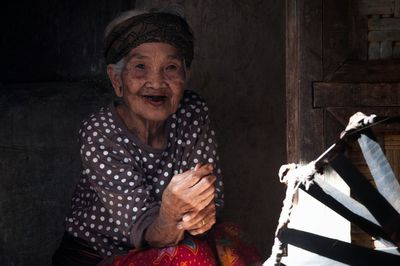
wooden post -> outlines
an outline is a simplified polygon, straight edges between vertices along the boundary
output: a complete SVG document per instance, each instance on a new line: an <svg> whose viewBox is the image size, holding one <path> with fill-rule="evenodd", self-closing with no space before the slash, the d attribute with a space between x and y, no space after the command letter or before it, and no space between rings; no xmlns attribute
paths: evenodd
<svg viewBox="0 0 400 266"><path fill-rule="evenodd" d="M400 0L395 0L394 13L394 17L400 17Z"/></svg>
<svg viewBox="0 0 400 266"><path fill-rule="evenodd" d="M286 87L287 109L287 158L289 162L295 162L298 160L299 152L299 139L297 135L299 130L299 81L300 77L299 70L299 56L298 19L298 13L296 9L297 8L295 0L286 0L286 17L287 21L286 32Z"/></svg>

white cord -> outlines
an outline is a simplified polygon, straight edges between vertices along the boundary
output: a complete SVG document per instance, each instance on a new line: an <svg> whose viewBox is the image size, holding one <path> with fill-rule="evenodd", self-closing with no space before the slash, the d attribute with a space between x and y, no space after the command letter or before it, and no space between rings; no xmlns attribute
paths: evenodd
<svg viewBox="0 0 400 266"><path fill-rule="evenodd" d="M304 185L307 190L312 183L317 170L315 167L315 163L314 161L304 166L300 166L296 164L290 164L284 165L280 167L279 174L280 182L287 184L287 187L280 216L278 221L278 225L275 233L274 244L272 248L271 254L269 258L264 262L263 266L279 266L281 259L283 255L284 248L284 244L279 240L279 235L282 229L286 228L290 220L290 216L292 211L293 203L294 198L300 184L304 184Z"/></svg>

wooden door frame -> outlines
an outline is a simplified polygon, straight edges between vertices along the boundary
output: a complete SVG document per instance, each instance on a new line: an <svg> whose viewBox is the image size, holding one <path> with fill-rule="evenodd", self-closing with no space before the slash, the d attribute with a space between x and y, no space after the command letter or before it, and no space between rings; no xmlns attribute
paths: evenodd
<svg viewBox="0 0 400 266"><path fill-rule="evenodd" d="M289 162L300 162L313 160L324 148L323 137L315 138L315 136L323 136L323 111L318 109L313 109L312 85L314 81L321 81L323 78L323 69L322 60L323 56L322 39L322 0L286 0L286 81L287 117L287 157Z"/></svg>

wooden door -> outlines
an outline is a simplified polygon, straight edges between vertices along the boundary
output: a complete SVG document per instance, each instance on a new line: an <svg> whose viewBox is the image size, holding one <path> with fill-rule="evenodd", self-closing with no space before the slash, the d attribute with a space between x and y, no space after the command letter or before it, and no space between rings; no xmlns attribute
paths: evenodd
<svg viewBox="0 0 400 266"><path fill-rule="evenodd" d="M286 76L287 84L287 152L289 162L308 162L314 159L336 140L346 125L350 116L358 110L367 114L390 115L400 115L400 0L286 0L287 16ZM394 164L394 170L398 171L400 132L398 127L391 126L379 128L379 135L389 160ZM350 239L355 243L371 247L372 240L363 238L357 230L343 221L338 238ZM365 164L356 147L350 156L365 173ZM337 176L330 176L328 181L350 193ZM325 226L319 233L330 233ZM314 208L313 202L304 209ZM314 221L318 215L308 217ZM301 195L298 204L302 200Z"/></svg>

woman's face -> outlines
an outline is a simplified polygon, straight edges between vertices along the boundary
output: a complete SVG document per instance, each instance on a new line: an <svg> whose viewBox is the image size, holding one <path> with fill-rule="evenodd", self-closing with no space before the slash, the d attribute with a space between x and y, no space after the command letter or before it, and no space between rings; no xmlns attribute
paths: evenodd
<svg viewBox="0 0 400 266"><path fill-rule="evenodd" d="M117 96L122 97L126 106L133 118L143 119L148 121L161 122L165 121L170 115L176 112L183 93L183 89L186 77L183 60L177 48L169 44L163 43L145 43L131 50L125 59L125 64L120 76L114 73L109 66L108 71Z"/></svg>

